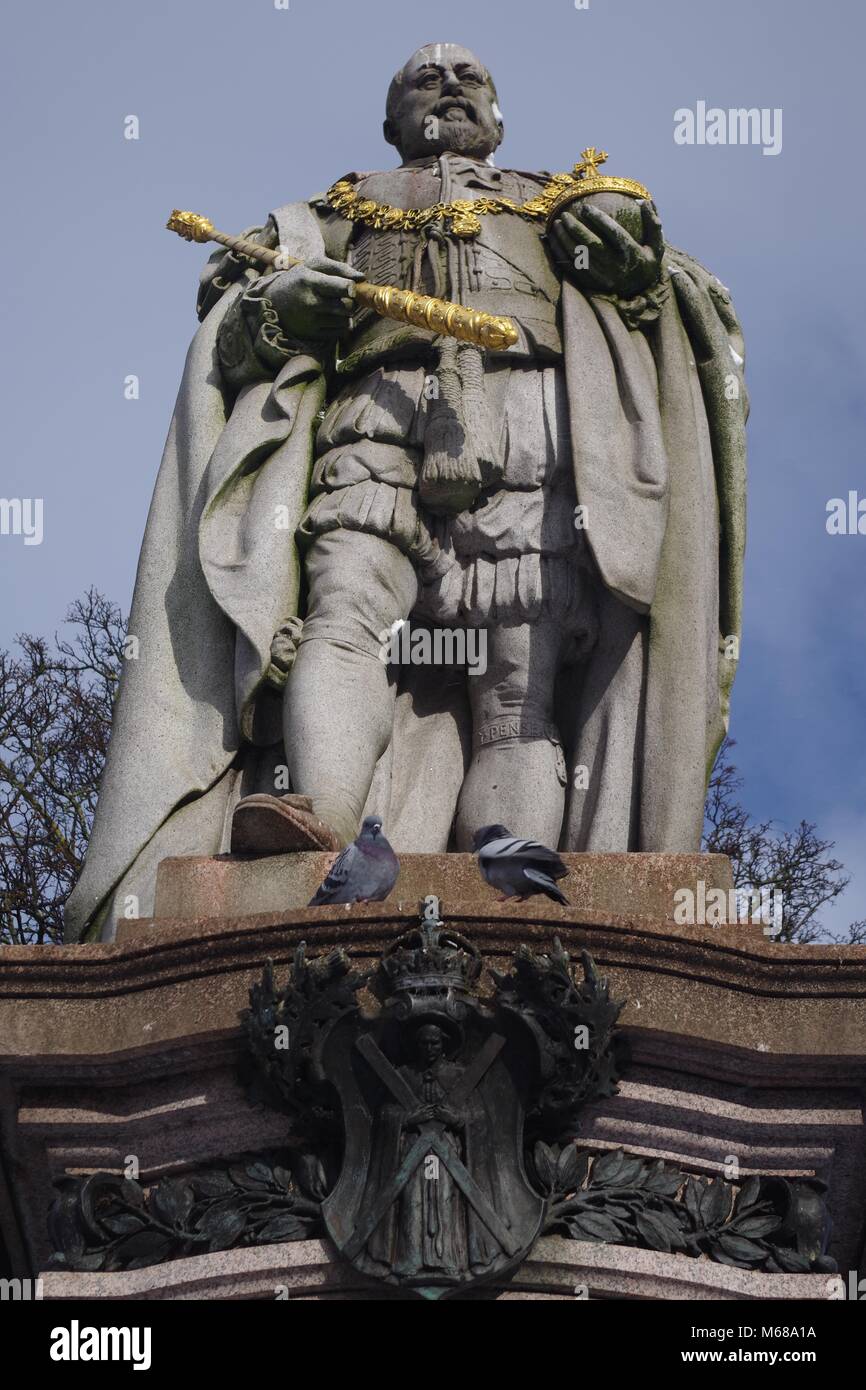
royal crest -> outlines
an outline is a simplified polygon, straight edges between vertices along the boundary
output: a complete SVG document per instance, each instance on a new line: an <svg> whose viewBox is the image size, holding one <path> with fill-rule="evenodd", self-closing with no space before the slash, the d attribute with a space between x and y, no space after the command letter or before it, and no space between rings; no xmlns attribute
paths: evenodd
<svg viewBox="0 0 866 1390"><path fill-rule="evenodd" d="M588 1030L585 1004L577 1024L572 1016L579 992L557 941L554 958L519 952L512 974L496 977L488 995L480 994L481 958L473 945L433 916L389 946L376 970L364 978L353 973L341 951L312 964L299 952L288 988L278 997L270 981L253 1001L246 1027L262 1072L293 1108L320 1165L326 1191L322 1204L324 1225L340 1253L364 1274L433 1299L485 1281L503 1279L524 1260L545 1223L546 1197L527 1162L527 1143L565 1125L587 1089L614 1083L612 1068L587 1063L594 1046L576 1046L577 1027ZM593 1025L595 1053L606 1052L618 1009L603 992L605 1017L601 1032ZM282 1020L289 1036L281 1061L270 1040ZM367 985L376 1010L360 1008L361 985Z"/></svg>
<svg viewBox="0 0 866 1390"><path fill-rule="evenodd" d="M374 985L384 998L378 1017L347 1016L330 1032L322 1050L322 1067L339 1094L346 1126L344 1155L339 1179L322 1207L326 1226L340 1252L363 1272L433 1297L502 1274L525 1258L542 1224L545 1200L530 1186L523 1164L522 1141L524 1114L538 1074L537 1045L526 1027L514 1026L471 994L480 971L480 958L467 941L436 924L426 924L400 939L384 957Z"/></svg>

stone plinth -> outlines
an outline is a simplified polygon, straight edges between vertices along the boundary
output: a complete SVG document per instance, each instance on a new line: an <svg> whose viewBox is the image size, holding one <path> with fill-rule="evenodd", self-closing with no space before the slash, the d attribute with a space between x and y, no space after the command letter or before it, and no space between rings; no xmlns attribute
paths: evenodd
<svg viewBox="0 0 866 1390"><path fill-rule="evenodd" d="M162 861L158 871L154 919L214 918L278 912L306 907L336 856L322 853L303 853L255 858L233 856L169 858ZM733 887L730 861L723 855L601 854L562 854L570 874L560 884L576 911L641 915L672 922L675 892L685 887L696 893L698 883L727 891ZM400 876L387 902L408 904L413 908L430 893L440 897L445 913L456 907L486 907L496 901L495 891L482 879L474 854L407 854L400 857ZM119 922L119 935L129 930L127 923Z"/></svg>
<svg viewBox="0 0 866 1390"><path fill-rule="evenodd" d="M616 1298L714 1300L827 1300L839 1275L769 1275L675 1255L548 1237L537 1242L530 1257L508 1283L475 1293L475 1299L562 1300ZM47 1300L85 1299L112 1300L284 1299L308 1301L365 1301L408 1297L369 1281L339 1260L328 1241L295 1242L193 1257L124 1273L71 1274L53 1271L43 1275L43 1297Z"/></svg>
<svg viewBox="0 0 866 1390"><path fill-rule="evenodd" d="M295 861L174 860L163 866L157 917L124 924L114 944L0 948L0 1221L15 1273L27 1278L45 1270L50 1252L44 1220L59 1176L122 1170L129 1154L138 1157L142 1182L284 1145L286 1117L248 1100L238 1078L241 1043L238 1015L269 959L282 980L299 941L315 953L343 945L357 966L372 962L395 936L417 925L419 899L432 892L441 898L447 924L474 941L487 967L504 968L520 943L547 950L557 935L572 956L587 948L625 1007L621 1018L628 1059L618 1094L584 1109L578 1143L597 1152L620 1147L700 1175L719 1174L735 1156L741 1173L820 1178L826 1183L833 1226L829 1251L843 1271L859 1268L866 1206L866 1137L862 1100L866 1079L866 947L788 946L769 941L758 927L676 926L669 910L672 889L698 879L725 887L727 863L690 856L572 856L571 906L564 908L543 899L500 905L465 856L409 856L393 901L366 905L238 911L243 890L258 907L279 889L287 902L304 902L322 876L323 856L297 856ZM509 1284L485 1298L573 1298L573 1285L587 1284L590 1297L709 1298L826 1297L824 1275L759 1275L681 1256L545 1239ZM292 1298L381 1298L314 1241L188 1259L124 1274L47 1274L46 1298L273 1297L274 1285L288 1284Z"/></svg>

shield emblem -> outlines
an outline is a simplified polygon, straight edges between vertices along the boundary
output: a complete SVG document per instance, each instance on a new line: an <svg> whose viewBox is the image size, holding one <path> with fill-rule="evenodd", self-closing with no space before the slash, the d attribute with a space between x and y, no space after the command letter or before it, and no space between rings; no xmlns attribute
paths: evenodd
<svg viewBox="0 0 866 1390"><path fill-rule="evenodd" d="M545 1200L531 1187L522 1161L525 1106L538 1072L537 1043L530 1029L506 1010L494 1015L464 994L457 1005L448 986L436 988L402 988L396 1008L368 1021L357 1012L339 1019L330 1030L320 1053L321 1067L338 1094L345 1126L341 1174L322 1206L327 1231L340 1251L359 1271L431 1298L448 1297L475 1284L503 1278L525 1258L541 1228Z"/></svg>

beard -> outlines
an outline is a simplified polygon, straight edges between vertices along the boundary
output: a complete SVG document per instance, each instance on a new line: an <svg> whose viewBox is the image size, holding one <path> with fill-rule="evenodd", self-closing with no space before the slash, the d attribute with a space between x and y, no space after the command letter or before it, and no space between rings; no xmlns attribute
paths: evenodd
<svg viewBox="0 0 866 1390"><path fill-rule="evenodd" d="M439 131L439 143L444 151L459 153L474 153L480 150L485 158L495 146L495 137L484 132L478 124L468 119L456 119L440 122Z"/></svg>
<svg viewBox="0 0 866 1390"><path fill-rule="evenodd" d="M411 157L418 157L424 153L437 154L444 152L452 152L479 159L485 159L497 148L501 137L500 127L492 113L467 103L468 109L458 109L450 101L445 109L432 112L438 119L436 139L427 139L424 133L424 125L419 122L404 145L411 148Z"/></svg>

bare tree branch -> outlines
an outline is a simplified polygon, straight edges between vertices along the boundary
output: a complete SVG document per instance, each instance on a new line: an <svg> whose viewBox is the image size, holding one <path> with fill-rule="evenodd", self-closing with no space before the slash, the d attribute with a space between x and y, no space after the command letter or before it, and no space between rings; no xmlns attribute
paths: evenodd
<svg viewBox="0 0 866 1390"><path fill-rule="evenodd" d="M107 750L113 704L119 678L126 625L119 609L93 589L71 606L66 618L70 631L51 645L43 638L21 633L14 652L0 652L0 943L47 943L63 941L63 906L80 873L94 815L99 781Z"/></svg>
<svg viewBox="0 0 866 1390"><path fill-rule="evenodd" d="M819 838L815 825L802 820L794 831L776 830L773 821L754 822L738 800L743 781L729 757L735 742L726 738L720 749L708 787L702 848L707 852L722 853L731 858L735 887L746 890L776 889L783 903L781 931L774 939L805 944L821 940L835 940L842 944L854 944L866 938L866 923L853 923L846 938L835 937L821 926L820 913L842 893L850 881L842 863L830 855L835 843Z"/></svg>

